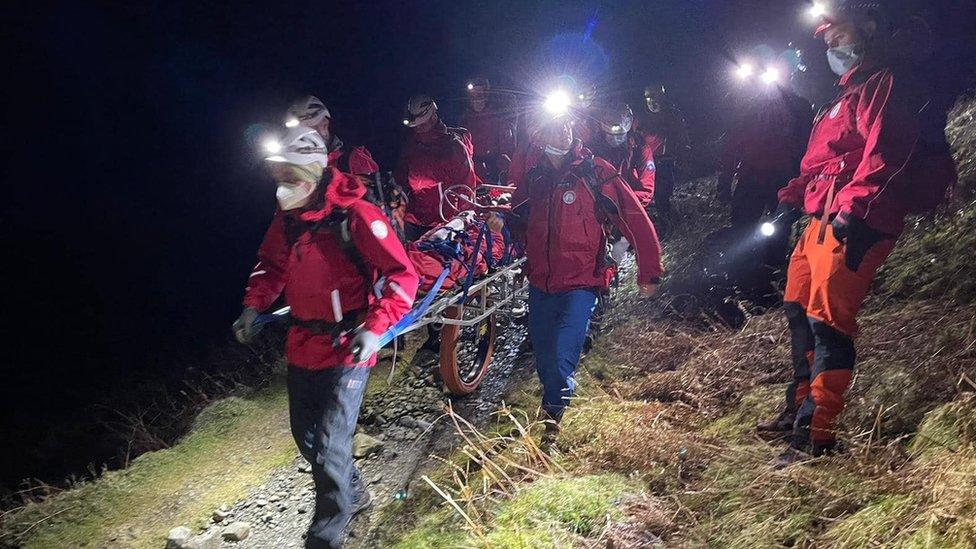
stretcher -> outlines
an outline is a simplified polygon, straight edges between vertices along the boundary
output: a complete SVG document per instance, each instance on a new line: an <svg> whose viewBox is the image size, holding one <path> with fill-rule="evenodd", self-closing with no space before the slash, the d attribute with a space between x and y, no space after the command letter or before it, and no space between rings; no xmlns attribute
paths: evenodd
<svg viewBox="0 0 976 549"><path fill-rule="evenodd" d="M408 243L408 254L418 268L429 268L429 257L440 258L441 272L427 284L422 284L416 303L404 317L381 336L381 346L387 346L400 336L431 326L440 331L439 372L445 387L452 393L458 395L470 394L478 387L491 365L500 318L523 313L529 285L523 273L525 257L507 235L507 229L500 234L504 245L498 246L499 233L491 233L480 214L507 209L495 202L482 202L468 189L451 188L441 192L442 204L449 204L452 211L461 211L448 219L441 208L444 224L430 231L415 243ZM256 329L272 322L287 320L291 308L284 307L269 314L260 315L255 322ZM504 187L493 187L492 192L511 190ZM418 260L427 264L418 266Z"/></svg>

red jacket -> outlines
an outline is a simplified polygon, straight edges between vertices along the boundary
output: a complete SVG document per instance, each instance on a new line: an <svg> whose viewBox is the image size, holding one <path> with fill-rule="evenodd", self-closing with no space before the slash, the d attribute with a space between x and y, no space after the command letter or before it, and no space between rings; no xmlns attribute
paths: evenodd
<svg viewBox="0 0 976 549"><path fill-rule="evenodd" d="M530 164L536 166L527 171L513 198L516 214L524 224L529 283L545 292L556 293L585 288L608 288L610 271L604 261L607 251L604 225L608 222L616 226L637 251L638 283L648 284L663 274L660 245L653 225L630 187L605 160L589 156L578 140L563 167L556 171L539 151ZM595 196L587 177L595 174L595 185L599 190L600 197Z"/></svg>
<svg viewBox="0 0 976 549"><path fill-rule="evenodd" d="M396 173L396 179L403 184L410 196L405 218L407 222L424 227L432 227L441 223L439 181L445 190L453 185L463 185L473 189L478 185L471 157L471 137L464 128L448 128L441 123L431 131L424 133L411 132L401 153ZM444 216L449 219L457 212L445 209Z"/></svg>
<svg viewBox="0 0 976 549"><path fill-rule="evenodd" d="M411 309L418 285L418 276L388 221L379 208L362 199L366 189L358 179L330 167L323 176L321 185L327 183L320 205L293 211L277 211L258 251L259 260L250 276L243 304L263 312L284 292L292 317L299 322L289 330L285 353L290 364L309 369L321 369L354 363L348 345L334 347L331 336L302 326L302 321L338 322L334 309L339 309L343 318L363 315L364 327L379 336ZM373 271L373 280L365 280L330 230L308 231L305 227L325 218L337 208L347 210L350 239L369 270Z"/></svg>
<svg viewBox="0 0 976 549"><path fill-rule="evenodd" d="M600 139L594 141L591 148L594 155L607 161L619 172L634 191L641 204L645 209L653 200L655 187L656 168L654 160L653 150L656 144L655 139L638 132L628 136L628 140L625 144L618 147L611 147L603 137L602 132Z"/></svg>
<svg viewBox="0 0 976 549"><path fill-rule="evenodd" d="M470 132L473 149L473 157L482 161L494 156L504 154L513 155L515 147L516 109L513 101L509 103L496 100L489 102L481 112L475 111L468 106L462 116L460 122L461 126Z"/></svg>
<svg viewBox="0 0 976 549"><path fill-rule="evenodd" d="M847 73L839 82L843 89L839 98L824 108L815 122L801 166L800 174L778 193L780 202L790 204L810 215L832 214L842 212L864 221L875 230L894 236L903 230L905 215L912 210L910 185L920 184L904 176L912 170L907 166L919 139L919 111L924 103L915 87L885 68L864 69L858 68ZM827 205L830 194L834 197Z"/></svg>

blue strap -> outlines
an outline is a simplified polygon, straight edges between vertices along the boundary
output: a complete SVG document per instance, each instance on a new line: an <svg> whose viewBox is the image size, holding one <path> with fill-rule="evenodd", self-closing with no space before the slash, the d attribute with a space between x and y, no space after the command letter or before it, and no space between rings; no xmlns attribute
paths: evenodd
<svg viewBox="0 0 976 549"><path fill-rule="evenodd" d="M445 267L419 305L410 310L407 314L403 316L399 322L389 328L380 338L380 346L382 347L388 344L405 331L422 316L430 307L450 272L450 266Z"/></svg>

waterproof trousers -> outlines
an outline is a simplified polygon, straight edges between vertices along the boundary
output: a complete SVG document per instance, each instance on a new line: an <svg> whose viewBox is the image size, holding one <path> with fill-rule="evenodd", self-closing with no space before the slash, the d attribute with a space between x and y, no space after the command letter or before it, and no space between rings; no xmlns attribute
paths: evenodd
<svg viewBox="0 0 976 549"><path fill-rule="evenodd" d="M547 293L530 285L528 307L529 334L532 342L536 368L542 387L542 407L549 417L558 422L575 391L575 371L581 356L590 320L597 298L597 289L580 289L556 293Z"/></svg>
<svg viewBox="0 0 976 549"><path fill-rule="evenodd" d="M291 431L302 455L311 465L316 495L315 509L306 544L308 548L334 549L342 546L346 527L351 519L354 504L362 486L352 457L352 442L363 397L371 367L334 367L314 371L289 365L287 378Z"/></svg>
<svg viewBox="0 0 976 549"><path fill-rule="evenodd" d="M787 390L787 410L796 413L793 434L793 446L802 450L809 446L816 455L833 448L835 440L835 420L845 406L844 395L852 379L855 357L853 340L858 330L856 318L878 269L893 249L895 239L883 240L870 248L857 272L845 267L844 246L834 238L831 226L814 218L801 237L790 259L784 301L791 337L794 377Z"/></svg>

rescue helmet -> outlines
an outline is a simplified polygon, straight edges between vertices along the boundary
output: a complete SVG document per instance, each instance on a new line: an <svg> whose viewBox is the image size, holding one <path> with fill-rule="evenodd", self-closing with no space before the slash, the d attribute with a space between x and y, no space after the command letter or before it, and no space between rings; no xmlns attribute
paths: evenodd
<svg viewBox="0 0 976 549"><path fill-rule="evenodd" d="M408 127L416 127L428 121L436 115L437 111L437 105L431 97L425 94L418 94L411 97L408 102L403 121L403 124Z"/></svg>
<svg viewBox="0 0 976 549"><path fill-rule="evenodd" d="M265 160L272 162L281 162L304 166L317 162L323 168L328 165L328 151L324 140L316 130L303 126L288 128L280 138L270 137L263 142L266 155Z"/></svg>
<svg viewBox="0 0 976 549"><path fill-rule="evenodd" d="M298 126L313 127L319 124L322 120L327 118L331 120L331 116L330 112L323 102L318 98L312 95L308 95L303 97L292 104L288 110L285 123L286 127L294 127Z"/></svg>
<svg viewBox="0 0 976 549"><path fill-rule="evenodd" d="M597 115L597 120L603 132L612 135L623 135L628 133L631 129L633 125L634 116L631 108L627 104L620 103L618 104L613 104L601 110Z"/></svg>

